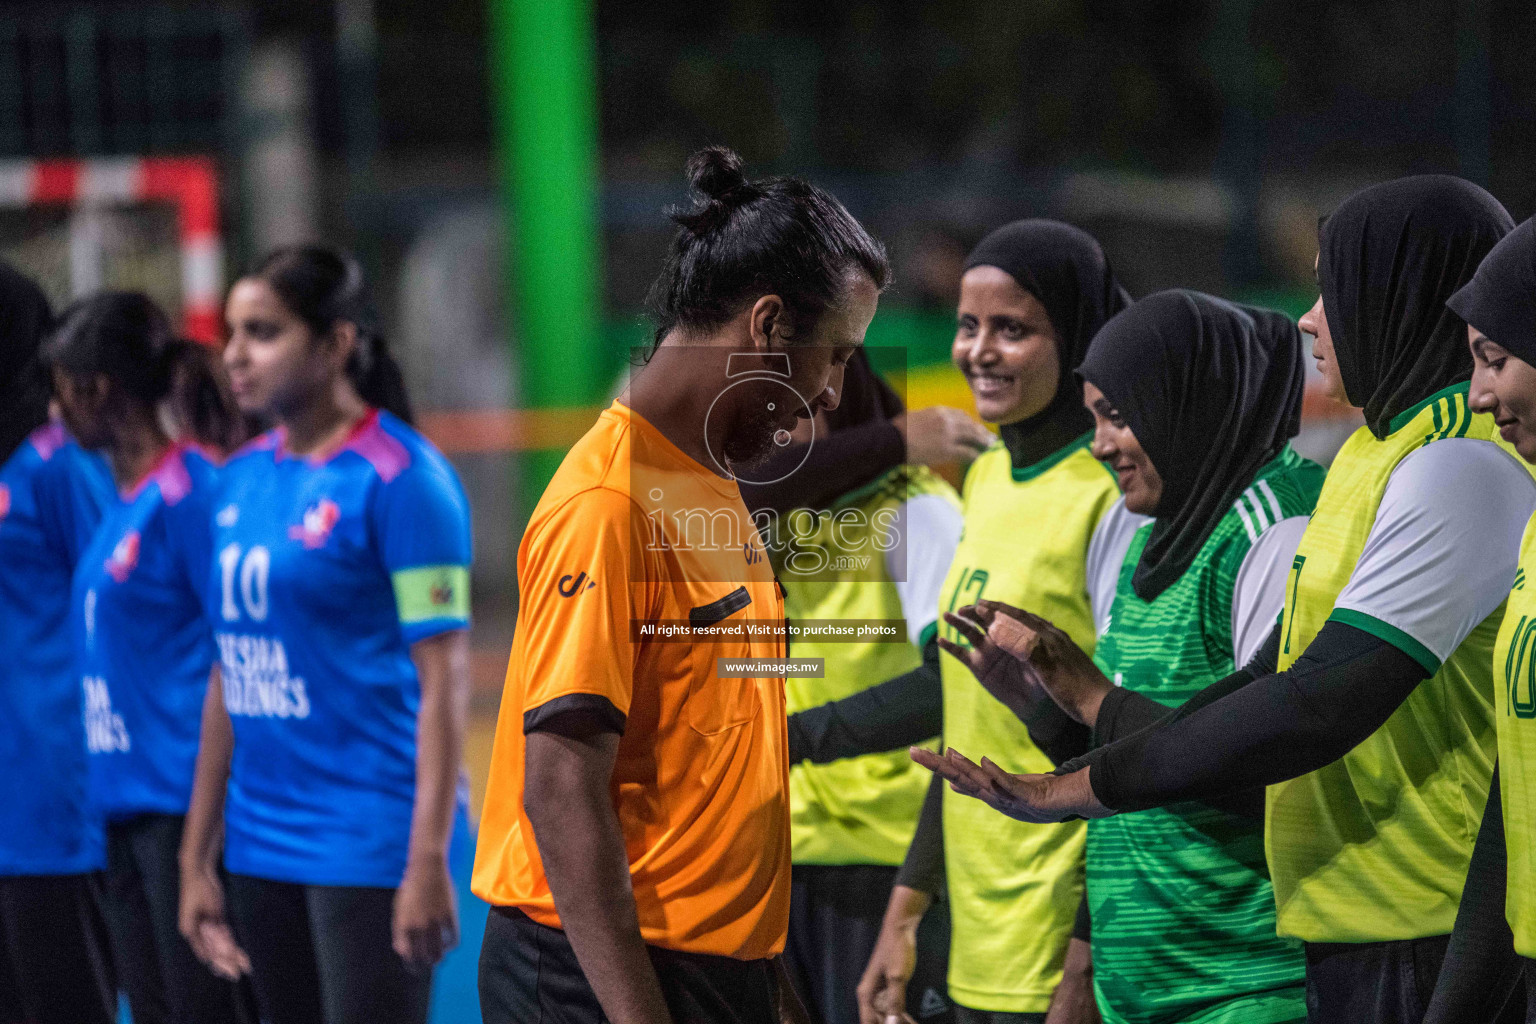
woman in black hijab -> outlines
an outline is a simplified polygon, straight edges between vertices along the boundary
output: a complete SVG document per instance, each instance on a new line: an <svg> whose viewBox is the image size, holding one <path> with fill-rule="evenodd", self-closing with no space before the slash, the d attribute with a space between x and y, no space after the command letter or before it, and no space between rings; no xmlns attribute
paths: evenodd
<svg viewBox="0 0 1536 1024"><path fill-rule="evenodd" d="M1536 536L1528 529L1493 660L1499 755L1449 949L1425 1024L1483 1024L1500 1018L1536 1022L1536 949L1533 938L1536 879L1532 879L1532 780L1536 778L1536 757L1532 754L1533 723L1513 706L1518 672L1511 671L1525 639L1520 628L1533 612L1524 580L1536 571ZM1453 296L1447 306L1465 321L1474 364L1469 403L1474 410L1493 415L1505 442L1528 463L1536 465L1536 218L1512 230L1484 259L1472 281Z"/></svg>
<svg viewBox="0 0 1536 1024"><path fill-rule="evenodd" d="M1148 297L1107 323L1076 373L1118 412L1140 443L1162 484L1154 504L1139 508L1123 476L1121 482L1130 511L1156 517L1132 580L1137 596L1151 602L1183 574L1260 467L1278 456L1299 429L1304 371L1296 325L1275 311L1236 306L1198 292L1170 291Z"/></svg>
<svg viewBox="0 0 1536 1024"><path fill-rule="evenodd" d="M1348 198L1319 231L1321 300L1300 324L1315 335L1314 356L1335 387L1366 408L1367 423L1338 454L1300 546L1287 593L1285 619L1248 666L1208 688L1159 724L1062 767L1057 776L1010 776L973 765L953 751L944 759L913 755L1003 812L1035 821L1144 809L1259 785L1269 785L1266 843L1282 932L1308 942L1307 976L1313 1024L1418 1024L1448 939L1470 856L1471 835L1451 788L1482 793L1492 757L1491 644L1514 569L1518 539L1536 503L1532 477L1492 443L1493 420L1470 413L1464 384L1471 372L1462 322L1443 306L1513 223L1495 199L1467 181L1426 175L1368 188ZM1071 676L1081 668L1068 662L1047 673Z"/></svg>
<svg viewBox="0 0 1536 1024"><path fill-rule="evenodd" d="M972 594L980 585L1001 596L1046 593L1075 618L1086 643L1091 636L1084 549L1094 549L1116 490L1087 452L1092 424L1072 372L1100 326L1129 302L1096 240L1079 229L1054 221L1024 220L987 235L966 261L951 358L970 384L980 418L998 427L1003 441L975 462L967 479L966 556L954 559ZM910 933L896 920L913 924L947 883L958 939L950 960L951 981L964 988L956 1012L963 1020L990 1020L994 1012L967 1006L966 999L1031 1012L1051 973L1038 965L1059 957L1066 934L1054 921L1055 909L1038 907L1041 892L1062 892L1052 872L1076 850L1068 840L1030 869L1043 880L1017 901L1018 872L999 846L981 855L996 860L975 873L962 864L946 879L940 789L931 791L887 910L886 923L859 992L866 1015L898 999L910 976ZM993 723L1038 758L1017 722L998 718L971 679L941 668L936 642L928 641L924 665L878 687L790 718L791 759L821 762L928 740L939 732L947 690L959 683L945 731L955 733ZM1067 981L1056 987L1057 1006L1091 1006L1085 943L1071 943ZM1087 737L1080 725L1064 722L1079 746ZM1043 751L1061 737L1039 737L1036 743ZM952 569L946 591L964 583ZM983 921L982 904L995 911Z"/></svg>
<svg viewBox="0 0 1536 1024"><path fill-rule="evenodd" d="M1050 399L1043 409L1019 420L995 419L1016 470L1032 465L1067 446L1093 428L1093 419L1081 403L1081 388L1073 372L1089 349L1089 343L1107 320L1130 304L1130 296L1116 278L1097 242L1078 228L1053 220L1031 219L1014 222L987 235L968 256L964 270L995 266L1041 303L1055 330L1057 371ZM984 420L989 418L980 398L977 403ZM1041 386L1050 387L1050 381L1040 381Z"/></svg>

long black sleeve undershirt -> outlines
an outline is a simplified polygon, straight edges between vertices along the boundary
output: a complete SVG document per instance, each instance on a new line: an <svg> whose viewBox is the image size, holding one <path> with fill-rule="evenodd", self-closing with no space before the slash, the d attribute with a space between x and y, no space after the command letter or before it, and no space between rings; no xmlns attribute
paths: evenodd
<svg viewBox="0 0 1536 1024"><path fill-rule="evenodd" d="M774 483L764 484L740 483L740 491L749 512L771 511L781 516L799 507L822 511L843 495L875 480L905 460L905 442L900 432L889 420L878 419L816 439L813 445L794 443L776 451L765 464L757 467L752 475L765 479L784 478Z"/></svg>
<svg viewBox="0 0 1536 1024"><path fill-rule="evenodd" d="M1273 674L1279 654L1280 633L1277 625L1246 666L1207 687L1184 704L1173 710L1141 694L1118 687L1106 694L1098 713L1091 741L1091 748L1103 747L1155 725L1172 716L1186 716L1264 675ZM1247 818L1263 820L1266 794L1263 787L1251 787L1227 794L1208 797L1202 801L1213 807Z"/></svg>
<svg viewBox="0 0 1536 1024"><path fill-rule="evenodd" d="M788 720L790 763L824 763L844 758L898 749L929 740L940 734L942 723L942 689L939 666L940 651L934 638L924 645L922 663L916 668L854 695L791 715Z"/></svg>
<svg viewBox="0 0 1536 1024"><path fill-rule="evenodd" d="M1106 806L1119 811L1138 810L1188 800L1204 800L1291 779L1334 762L1380 727L1428 673L1407 654L1361 630L1329 621L1291 669L1244 682L1244 670L1214 684L1221 696L1213 700L1204 692L1154 725L1062 766L1063 773L1090 765L1094 795Z"/></svg>
<svg viewBox="0 0 1536 1024"><path fill-rule="evenodd" d="M1423 1024L1493 1024L1503 1018L1503 1011L1522 978L1526 960L1514 950L1514 939L1506 917L1507 857L1498 768L1496 763L1484 816L1474 847L1456 920L1437 985Z"/></svg>
<svg viewBox="0 0 1536 1024"><path fill-rule="evenodd" d="M913 839L896 877L895 883L938 897L944 887L945 873L943 842L942 803L944 779L934 774L926 793Z"/></svg>

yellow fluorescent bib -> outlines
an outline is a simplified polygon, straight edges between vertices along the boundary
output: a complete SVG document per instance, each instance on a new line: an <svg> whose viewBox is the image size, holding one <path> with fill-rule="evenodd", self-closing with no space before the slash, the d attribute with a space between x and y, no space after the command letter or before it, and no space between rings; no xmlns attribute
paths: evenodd
<svg viewBox="0 0 1536 1024"><path fill-rule="evenodd" d="M1536 885L1532 885L1536 864L1536 770L1536 517L1524 534L1519 567L1493 654L1493 664L1502 801L1508 859L1506 914L1518 953L1527 957L1536 956Z"/></svg>
<svg viewBox="0 0 1536 1024"><path fill-rule="evenodd" d="M883 556L891 544L890 526L901 503L923 494L940 495L959 506L952 487L925 468L907 466L891 472L866 491L840 503L794 542L798 562L809 575L781 567L787 619L898 620L904 618L903 607ZM914 763L904 749L821 764L799 763L790 770L790 810L793 863L900 865L912 838L931 774ZM792 642L790 656L825 658L824 679L789 677L785 684L787 711L793 713L852 695L918 666L921 654L904 635L895 643ZM911 558L916 548L909 538L905 549Z"/></svg>
<svg viewBox="0 0 1536 1024"><path fill-rule="evenodd" d="M1314 942L1397 941L1451 932L1489 783L1494 747L1492 657L1503 606L1474 628L1443 665L1413 637L1360 612L1333 609L1362 553L1389 480L1399 462L1418 448L1453 436L1489 440L1495 433L1491 416L1470 414L1465 382L1439 393L1393 420L1393 433L1379 441L1363 426L1345 443L1328 472L1318 503L1293 561L1282 621L1280 670L1289 669L1330 618L1369 632L1403 650L1433 672L1383 726L1343 758L1314 773L1268 788L1265 848L1275 890L1279 934Z"/></svg>
<svg viewBox="0 0 1536 1024"><path fill-rule="evenodd" d="M943 807L946 874L952 921L949 989L956 1002L971 1009L1018 1013L1044 1012L1061 978L1063 958L1083 889L1085 837L1084 822L1032 825L1005 817L981 802L945 789ZM941 610L948 611L985 597L1031 610L1053 621L1091 655L1095 637L1086 584L1086 555L1095 527L1119 496L1113 476L1088 453L1088 437L1025 471L1013 471L1007 451L999 445L980 456L965 480L965 528L941 596ZM976 759L987 755L1009 772L1049 772L1053 766L1031 741L1024 724L982 689L969 670L947 654L942 656L945 743ZM961 643L955 631L941 624L944 636Z"/></svg>

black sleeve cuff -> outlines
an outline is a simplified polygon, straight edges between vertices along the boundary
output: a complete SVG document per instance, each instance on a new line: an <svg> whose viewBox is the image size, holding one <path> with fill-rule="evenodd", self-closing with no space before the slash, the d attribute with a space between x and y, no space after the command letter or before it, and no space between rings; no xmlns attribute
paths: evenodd
<svg viewBox="0 0 1536 1024"><path fill-rule="evenodd" d="M1091 915L1086 892L1080 901L1071 937L1086 942L1091 942Z"/></svg>
<svg viewBox="0 0 1536 1024"><path fill-rule="evenodd" d="M1083 755L1090 749L1090 730L1071 718L1050 699L1046 698L1037 702L1031 712L1022 719L1033 742L1054 764L1059 764L1071 758Z"/></svg>
<svg viewBox="0 0 1536 1024"><path fill-rule="evenodd" d="M1141 694L1117 686L1106 694L1101 704L1092 734L1091 747L1095 748L1107 745L1157 723L1175 711Z"/></svg>
<svg viewBox="0 0 1536 1024"><path fill-rule="evenodd" d="M1281 628L1278 622L1247 664L1242 667L1255 679L1277 673L1281 642Z"/></svg>
<svg viewBox="0 0 1536 1024"><path fill-rule="evenodd" d="M523 730L525 734L541 730L548 730L553 721L568 714L581 714L599 723L602 731L611 731L623 735L627 722L627 716L622 712L606 697L595 694L578 693L558 697L525 712L523 718Z"/></svg>
<svg viewBox="0 0 1536 1024"><path fill-rule="evenodd" d="M913 838L903 862L898 870L895 883L938 898L945 886L945 870L942 816L943 778L935 774L927 790Z"/></svg>

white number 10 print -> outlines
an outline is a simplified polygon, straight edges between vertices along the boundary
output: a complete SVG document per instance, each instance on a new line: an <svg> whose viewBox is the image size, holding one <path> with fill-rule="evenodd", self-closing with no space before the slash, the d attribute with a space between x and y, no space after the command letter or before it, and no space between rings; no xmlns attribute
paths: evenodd
<svg viewBox="0 0 1536 1024"><path fill-rule="evenodd" d="M268 611L268 582L270 567L270 551L264 546L256 546L245 552L243 560L241 545L232 543L223 548L219 555L222 580L222 615L225 621L234 622L240 618L240 607L236 602L236 579L238 570L239 596L247 616L254 621L264 621Z"/></svg>

